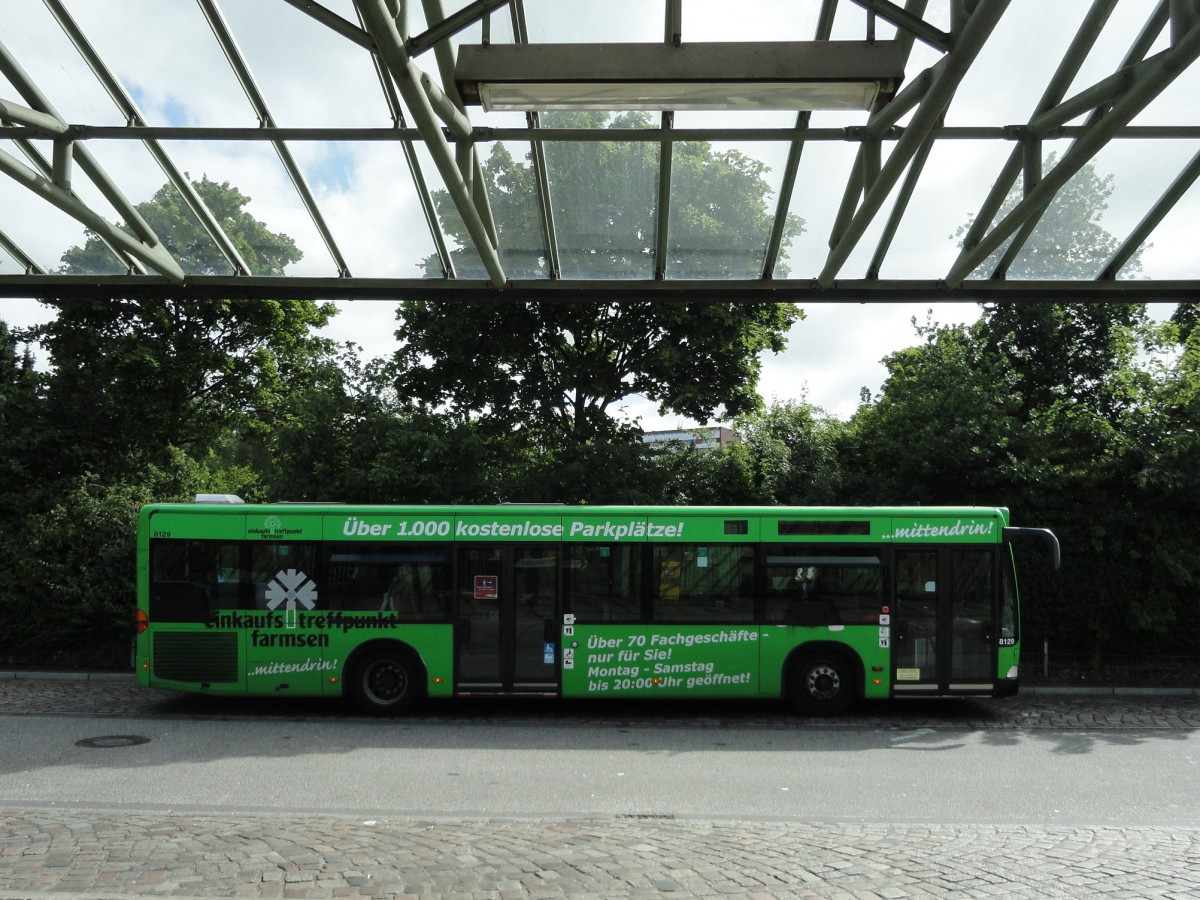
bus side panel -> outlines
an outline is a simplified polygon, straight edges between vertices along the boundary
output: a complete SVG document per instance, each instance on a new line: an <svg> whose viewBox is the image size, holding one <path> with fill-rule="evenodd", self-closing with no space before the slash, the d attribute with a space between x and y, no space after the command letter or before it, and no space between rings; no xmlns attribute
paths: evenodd
<svg viewBox="0 0 1200 900"><path fill-rule="evenodd" d="M426 671L426 695L430 697L449 697L453 695L454 649L454 626L450 624L415 624L383 629L347 629L343 626L330 630L331 643L325 657L332 662L321 690L327 694L341 694L345 683L354 677L354 666L357 660L356 649L368 642L373 642L372 646L387 645L407 645L415 651Z"/></svg>
<svg viewBox="0 0 1200 900"><path fill-rule="evenodd" d="M862 696L871 699L887 699L890 695L889 673L890 661L890 634L887 626L839 626L806 627L781 625L765 628L762 635L760 692L765 696L784 696L783 673L789 657L795 649L812 642L843 644L851 656L856 656L862 662L864 682Z"/></svg>
<svg viewBox="0 0 1200 900"><path fill-rule="evenodd" d="M1020 647L1018 643L1011 645L1003 645L998 648L997 696L1011 696L1017 693L1019 682L1019 667Z"/></svg>
<svg viewBox="0 0 1200 900"><path fill-rule="evenodd" d="M569 697L720 697L753 696L758 694L760 627L752 625L696 626L632 625L570 625L563 628L562 696Z"/></svg>

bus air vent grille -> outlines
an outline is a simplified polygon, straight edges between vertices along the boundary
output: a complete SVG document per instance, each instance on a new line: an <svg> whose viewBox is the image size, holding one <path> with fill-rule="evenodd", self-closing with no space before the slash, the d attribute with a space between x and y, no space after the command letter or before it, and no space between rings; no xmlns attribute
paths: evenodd
<svg viewBox="0 0 1200 900"><path fill-rule="evenodd" d="M234 683L238 682L238 637L236 633L159 632L154 635L154 674L156 678L185 682Z"/></svg>

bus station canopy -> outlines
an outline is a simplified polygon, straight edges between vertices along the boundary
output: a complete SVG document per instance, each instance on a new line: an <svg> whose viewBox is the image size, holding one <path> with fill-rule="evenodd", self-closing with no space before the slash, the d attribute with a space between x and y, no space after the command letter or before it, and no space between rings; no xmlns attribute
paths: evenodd
<svg viewBox="0 0 1200 900"><path fill-rule="evenodd" d="M1200 300L1200 65L1200 3L1195 0L689 0L152 0L6 0L0 7L0 297L288 297L320 299L603 299L663 297L797 301ZM304 257L282 271L259 271L256 255L194 186L201 179L229 185L251 198L246 211L294 240ZM708 243L684 212L728 203L718 179L686 178L698 145L725 167L754 171L764 187L754 209ZM1102 226L1113 241L1064 256L1061 231L1047 226L1047 212L1086 177L1105 186ZM138 212L152 197L179 210L205 251L185 253ZM588 173L630 147L629 159L651 160L616 197L600 199ZM107 256L89 272L61 262L90 233L107 244ZM506 159L524 175L512 184L494 174ZM1070 265L1030 264L1069 256Z"/></svg>

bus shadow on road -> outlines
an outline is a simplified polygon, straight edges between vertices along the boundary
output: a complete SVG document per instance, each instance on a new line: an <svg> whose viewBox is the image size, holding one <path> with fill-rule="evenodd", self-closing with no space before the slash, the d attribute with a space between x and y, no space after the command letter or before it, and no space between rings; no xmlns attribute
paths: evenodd
<svg viewBox="0 0 1200 900"><path fill-rule="evenodd" d="M201 719L340 719L364 722L469 726L476 725L526 724L539 726L618 723L651 726L806 729L834 728L943 727L995 727L1008 721L1010 701L992 701L973 698L920 698L860 703L838 717L809 717L798 714L783 700L570 700L511 697L476 697L425 701L404 717L375 719L357 712L349 703L336 699L288 698L260 698L201 695L181 695L167 698L153 707L152 715Z"/></svg>

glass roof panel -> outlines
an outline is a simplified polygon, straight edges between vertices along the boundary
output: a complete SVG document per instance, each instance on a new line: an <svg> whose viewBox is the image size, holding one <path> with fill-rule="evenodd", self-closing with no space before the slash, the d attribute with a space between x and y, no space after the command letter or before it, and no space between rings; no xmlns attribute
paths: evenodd
<svg viewBox="0 0 1200 900"><path fill-rule="evenodd" d="M813 279L820 273L828 256L830 239L837 211L842 199L845 185L857 152L857 145L840 141L811 141L805 144L798 169L797 184L790 207L790 213L801 221L802 231L796 238L787 257L787 271L780 276L794 279Z"/></svg>
<svg viewBox="0 0 1200 900"><path fill-rule="evenodd" d="M1141 254L1142 270L1137 276L1129 272L1128 267L1119 273L1118 278L1145 278L1170 280L1200 278L1200 255L1197 251L1197 224L1200 220L1200 179L1197 179L1151 234ZM1179 141L1166 144L1175 162L1185 157L1192 161L1200 157L1200 141Z"/></svg>
<svg viewBox="0 0 1200 900"><path fill-rule="evenodd" d="M361 126L387 126L391 119L368 52L298 10L274 0L241 0L221 6L230 28L277 125L320 127ZM271 40L257 40L254 36L271 33ZM357 17L352 12L345 18L357 24ZM297 59L297 48L303 48L302 59Z"/></svg>
<svg viewBox="0 0 1200 900"><path fill-rule="evenodd" d="M545 148L562 276L569 279L641 279L653 277L659 164L659 145L651 142L614 140L601 142L549 141ZM650 114L558 113L542 118L547 127L587 127L646 128L657 124Z"/></svg>
<svg viewBox="0 0 1200 900"><path fill-rule="evenodd" d="M1011 147L1004 143L964 140L943 140L935 143L879 272L881 277L926 279L943 275L953 264L959 252L959 229L966 225L981 207L991 186L990 179L1008 158Z"/></svg>
<svg viewBox="0 0 1200 900"><path fill-rule="evenodd" d="M774 225L780 185L788 154L788 143L755 141L733 142L690 141L675 145L671 165L671 192L666 273L669 278L755 279L762 276L766 246ZM736 118L726 117L726 126L789 128L795 123L795 113L744 113ZM678 114L674 123L680 130L713 125L711 114ZM787 246L799 224L794 223L787 233Z"/></svg>
<svg viewBox="0 0 1200 900"><path fill-rule="evenodd" d="M1140 113L1132 121L1131 125L1184 125L1195 124L1196 116L1194 109L1200 92L1200 66L1194 64L1182 72ZM1156 51L1166 48L1167 38L1165 33L1160 37L1155 49Z"/></svg>
<svg viewBox="0 0 1200 900"><path fill-rule="evenodd" d="M491 210L499 235L499 246L501 261L510 277L517 279L548 278L549 264L542 216L538 203L537 179L531 144L516 142L498 142L478 147L485 172L489 173ZM484 277L481 265L475 277Z"/></svg>
<svg viewBox="0 0 1200 900"><path fill-rule="evenodd" d="M391 142L334 142L309 144L294 142L289 147L295 155L342 254L353 276L420 278L426 274L426 263L436 252L401 146ZM302 260L290 272L312 267L312 274L327 274L325 263L329 256L323 246L313 254L322 262ZM431 263L440 278L440 268L435 260Z"/></svg>
<svg viewBox="0 0 1200 900"><path fill-rule="evenodd" d="M124 120L103 89L93 77L82 59L42 3L35 0L7 0L0 4L0 41L29 79L55 110L68 122L113 125L123 124ZM8 89L3 98L26 106L33 106L22 90Z"/></svg>
<svg viewBox="0 0 1200 900"><path fill-rule="evenodd" d="M117 78L150 125L201 126L254 126L259 124L197 3L155 0L122 0L118 8L107 2L69 3L68 11L106 66ZM105 118L99 121L90 116L73 117L72 121L124 125L124 120L111 100L104 95ZM41 48L31 48L36 56L52 62L79 56L72 48L69 54L48 54ZM243 36L242 43L253 43L257 34ZM90 71L82 79L89 83L96 83ZM64 42L57 25L50 24Z"/></svg>
<svg viewBox="0 0 1200 900"><path fill-rule="evenodd" d="M179 141L172 144L174 160L193 182L203 180L227 186L246 199L230 196L229 214L241 211L260 223L258 227L239 229L232 237L253 272L264 276L285 274L336 274L336 269L315 225L305 209L271 144L261 142ZM273 239L282 234L295 243L301 259L280 272L275 261L279 255ZM179 262L189 271L209 265L209 248L206 243L203 253ZM213 208L217 220L224 220L226 212Z"/></svg>
<svg viewBox="0 0 1200 900"><path fill-rule="evenodd" d="M690 0L682 5L682 40L689 42L762 41L805 41L814 39L820 7L817 3L797 4L780 0L746 0L737 4L737 16L731 16L729 3L724 0ZM861 25L856 35L859 40L863 37Z"/></svg>
<svg viewBox="0 0 1200 900"><path fill-rule="evenodd" d="M77 148L86 147L132 204L146 201L169 179L53 16L64 8L98 55L155 130L153 138L186 177L227 183L251 197L246 209L272 231L287 233L303 253L286 274L340 278L338 288L353 286L353 276L437 281L449 274L483 291L534 278L563 293L581 279L760 279L786 169L790 139L764 129L792 130L797 114L675 113L669 191L660 184L661 141L551 140L544 144L544 174L529 147L526 115L466 110L468 134L451 126L462 118L431 119L403 107L404 132L382 133L396 125L365 42L387 47L389 34L369 35L352 0L323 0L322 4L256 0L10 0L0 5L0 38L36 87L72 123L92 129L78 133L72 185L82 201L112 223L126 218L82 172ZM907 110L880 143L884 199L865 208L855 164L869 114L813 112L788 209L796 230L770 274L797 292L862 279L943 279L958 256L954 232L982 203L1093 5L1092 0L1014 0L974 9L1005 11L957 88L910 200L901 196L909 167L891 166L904 132L926 117L919 106ZM483 14L478 0L406 3L399 33L421 43L414 64L441 84L448 50L459 44L513 41L516 20L536 42L661 42L668 38L670 3L525 0ZM962 43L937 37L968 20L970 4L930 0L919 13L929 30L915 37L887 21L899 3L873 14L855 2L795 4L786 0L743 0L735 11L719 0L686 0L679 24L683 42L814 40L822 9L835 9L831 39L902 38L912 45L905 84L959 56ZM1102 226L1122 242L1193 157L1200 135L1193 98L1200 92L1200 65L1192 63L1130 125L1174 127L1151 138L1119 134L1094 156L1095 172L1114 179ZM0 228L49 267L82 238L83 226L4 175ZM1108 78L1121 64L1159 2L1118 0L1063 96L1070 97ZM219 9L277 125L291 130L285 145L312 193L311 207L291 180L204 13ZM1190 271L1173 229L1189 228L1196 201L1194 185L1159 226L1140 256L1144 273ZM719 227L724 174L733 168L752 173L762 184L737 223ZM1013 262L1010 279L1043 270L1053 236L1043 223ZM476 20L433 49L425 41L438 8ZM1043 153L1066 151L1090 117L1086 109L1044 142ZM49 160L52 145L46 132L0 123L0 147L18 133ZM499 233L498 248L477 247L465 222L486 221L490 211ZM878 270L889 215L896 203L908 204ZM21 104L31 91L0 78L0 98ZM1083 266L1055 273L1070 280L1094 277L1096 259ZM655 111L623 124L659 130L662 120ZM853 224L851 235L828 264L839 225ZM1172 50L1167 28L1145 51L1150 55ZM484 179L467 164L466 143L473 141ZM444 272L438 244L448 247L452 272ZM405 157L406 145L420 168L417 182ZM543 128L574 121L542 115ZM434 208L440 242L430 232L429 209ZM1121 278L1144 281L1128 266ZM655 258L663 240L668 258ZM611 125L616 113L595 119Z"/></svg>
<svg viewBox="0 0 1200 900"><path fill-rule="evenodd" d="M557 43L654 42L663 40L665 16L663 3L647 3L643 0L606 0L601 4L564 3L560 0L524 0L523 4L528 32L528 40L532 43ZM691 14L685 9L685 21Z"/></svg>
<svg viewBox="0 0 1200 900"><path fill-rule="evenodd" d="M963 79L947 112L946 125L1000 126L1024 123L1033 115L1049 81L1074 37L1084 16L1091 4L1089 0L1056 0L1052 5L1036 0L1014 0L1011 13L1002 19ZM1102 74L1110 74L1116 63Z"/></svg>

